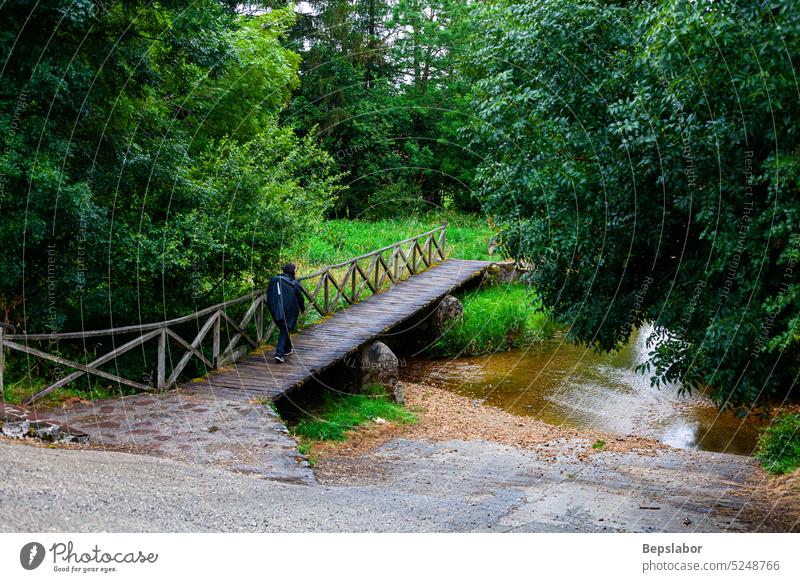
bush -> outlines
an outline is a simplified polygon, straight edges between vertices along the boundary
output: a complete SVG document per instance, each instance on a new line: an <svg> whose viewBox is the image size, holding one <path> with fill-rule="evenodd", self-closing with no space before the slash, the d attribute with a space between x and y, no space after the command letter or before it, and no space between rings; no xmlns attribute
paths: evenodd
<svg viewBox="0 0 800 582"><path fill-rule="evenodd" d="M800 413L789 413L778 417L775 422L765 429L760 436L756 456L766 471L777 474L789 473L800 467Z"/></svg>
<svg viewBox="0 0 800 582"><path fill-rule="evenodd" d="M555 325L547 312L542 307L540 299L529 286L519 283L488 287L462 297L464 308L464 316L462 320L454 322L445 332L433 348L434 353L441 355L479 355L507 349L540 341L552 335L555 329Z"/></svg>

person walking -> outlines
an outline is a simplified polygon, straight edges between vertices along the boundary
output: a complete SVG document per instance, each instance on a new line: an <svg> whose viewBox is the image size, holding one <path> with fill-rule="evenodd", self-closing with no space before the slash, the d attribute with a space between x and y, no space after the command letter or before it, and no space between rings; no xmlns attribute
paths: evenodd
<svg viewBox="0 0 800 582"><path fill-rule="evenodd" d="M283 272L270 280L267 290L267 303L268 309L279 331L279 337L274 358L277 363L285 363L285 356L293 354L294 351L289 333L296 327L299 315L305 310L304 296L299 283L295 279L296 267L292 262L283 266Z"/></svg>

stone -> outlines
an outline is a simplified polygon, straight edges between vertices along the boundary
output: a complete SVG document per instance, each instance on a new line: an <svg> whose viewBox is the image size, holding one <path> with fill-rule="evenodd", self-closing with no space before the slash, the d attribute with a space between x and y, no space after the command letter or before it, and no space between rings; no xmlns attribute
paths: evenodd
<svg viewBox="0 0 800 582"><path fill-rule="evenodd" d="M86 443L90 439L86 433L74 429L57 420L46 418L40 415L36 409L20 406L7 405L0 402L0 434L13 438L33 438L47 442L67 442Z"/></svg>
<svg viewBox="0 0 800 582"><path fill-rule="evenodd" d="M362 389L372 385L380 385L385 388L388 396L394 401L400 404L404 403L404 391L402 385L399 381L399 360L385 343L378 341L374 341L361 348L361 383Z"/></svg>
<svg viewBox="0 0 800 582"><path fill-rule="evenodd" d="M12 438L23 438L28 436L30 425L29 421L25 420L15 421L7 421L0 423L0 428L3 435Z"/></svg>
<svg viewBox="0 0 800 582"><path fill-rule="evenodd" d="M481 286L488 286L500 284L507 284L519 281L528 269L525 265L515 263L513 260L494 263L487 268L484 272Z"/></svg>
<svg viewBox="0 0 800 582"><path fill-rule="evenodd" d="M446 330L451 321L463 318L464 308L460 300L451 295L446 295L439 303L433 315L433 322L438 336Z"/></svg>

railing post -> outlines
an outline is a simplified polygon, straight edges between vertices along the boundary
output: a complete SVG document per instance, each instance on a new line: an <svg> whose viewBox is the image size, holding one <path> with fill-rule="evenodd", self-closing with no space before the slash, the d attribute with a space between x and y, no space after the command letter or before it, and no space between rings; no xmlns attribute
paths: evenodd
<svg viewBox="0 0 800 582"><path fill-rule="evenodd" d="M157 371L157 387L160 391L164 389L166 384L166 354L167 332L165 326L158 337Z"/></svg>
<svg viewBox="0 0 800 582"><path fill-rule="evenodd" d="M219 360L221 344L221 316L219 310L211 317L216 317L213 325L212 340L212 362L215 369L219 367Z"/></svg>
<svg viewBox="0 0 800 582"><path fill-rule="evenodd" d="M324 292L323 299L324 297L323 309L326 314L330 314L329 304L328 306L329 300L329 274L327 270L323 275L324 279L323 286Z"/></svg>
<svg viewBox="0 0 800 582"><path fill-rule="evenodd" d="M447 222L443 222L441 233L439 239L439 251L440 257L443 261L445 258L446 230L447 226Z"/></svg>
<svg viewBox="0 0 800 582"><path fill-rule="evenodd" d="M264 306L263 295L259 295L256 300L259 301L259 305L256 311L256 331L257 341L259 344L262 343L263 339Z"/></svg>
<svg viewBox="0 0 800 582"><path fill-rule="evenodd" d="M4 324L0 321L0 395L4 395L4 348L5 350L4 341L4 334L5 336ZM3 396L3 401L5 400Z"/></svg>
<svg viewBox="0 0 800 582"><path fill-rule="evenodd" d="M351 297L354 303L356 300L356 288L357 262L355 262L352 267L351 288Z"/></svg>

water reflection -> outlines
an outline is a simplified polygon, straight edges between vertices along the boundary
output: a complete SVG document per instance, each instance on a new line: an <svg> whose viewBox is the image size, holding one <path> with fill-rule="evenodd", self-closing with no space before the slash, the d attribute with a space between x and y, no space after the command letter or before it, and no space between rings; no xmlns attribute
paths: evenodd
<svg viewBox="0 0 800 582"><path fill-rule="evenodd" d="M486 357L451 360L417 360L406 372L411 380L425 380L520 415L531 415L553 424L593 428L624 434L632 434L654 438L674 447L750 455L754 450L760 418L741 419L730 413L720 413L708 399L700 395L681 397L677 395L677 386L651 387L648 376L636 373L634 367L646 359L646 340L651 328L642 328L620 352L610 355L599 355L590 350L565 343L559 338L522 350L498 353Z"/></svg>

